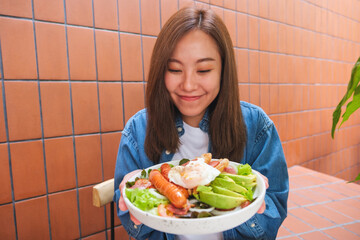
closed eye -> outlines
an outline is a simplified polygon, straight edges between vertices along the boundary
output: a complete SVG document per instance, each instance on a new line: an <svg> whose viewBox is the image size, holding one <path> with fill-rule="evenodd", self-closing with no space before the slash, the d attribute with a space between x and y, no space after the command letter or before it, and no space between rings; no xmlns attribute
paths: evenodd
<svg viewBox="0 0 360 240"><path fill-rule="evenodd" d="M207 69L209 70L200 70L197 72L202 73L207 73L211 71L211 69Z"/></svg>
<svg viewBox="0 0 360 240"><path fill-rule="evenodd" d="M169 72L178 73L182 72L180 71L182 70L172 69L168 69Z"/></svg>

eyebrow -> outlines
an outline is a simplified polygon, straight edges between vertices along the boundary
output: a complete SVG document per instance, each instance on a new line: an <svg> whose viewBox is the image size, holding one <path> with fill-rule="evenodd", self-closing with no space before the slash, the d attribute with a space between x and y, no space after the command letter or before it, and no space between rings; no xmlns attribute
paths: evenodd
<svg viewBox="0 0 360 240"><path fill-rule="evenodd" d="M208 57L206 58L202 58L197 60L196 63L204 62L209 61L215 61L215 59L213 58ZM176 59L172 58L171 57L168 61L170 64L170 62L174 62L182 64L182 62Z"/></svg>

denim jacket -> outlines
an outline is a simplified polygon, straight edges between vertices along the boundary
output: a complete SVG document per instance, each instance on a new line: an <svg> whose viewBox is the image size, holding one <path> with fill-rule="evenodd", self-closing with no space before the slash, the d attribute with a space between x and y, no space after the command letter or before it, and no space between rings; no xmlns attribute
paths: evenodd
<svg viewBox="0 0 360 240"><path fill-rule="evenodd" d="M287 167L280 139L273 123L271 120L260 107L244 102L240 102L243 116L247 130L247 141L243 156L240 162L250 164L252 168L258 171L267 177L269 181L269 188L267 189L265 197L266 209L263 214L256 214L246 222L232 229L223 232L223 236L225 240L236 239L275 239L280 226L287 214L287 206L288 192L289 188ZM135 225L130 219L128 211L121 211L118 206L118 202L120 197L119 185L126 174L137 169L145 169L155 164L147 157L144 148L147 120L145 108L134 115L127 123L123 131L117 157L115 172L114 197L117 207L117 213L123 226L131 237L138 239L175 239L174 235L157 231L148 227L143 224L139 225ZM160 158L160 163L172 160L174 154L170 153L165 148ZM208 132L209 121L207 112L200 123L200 127L203 131ZM178 130L179 136L184 135L183 123L180 117L175 123ZM211 143L209 143L209 151L211 148Z"/></svg>

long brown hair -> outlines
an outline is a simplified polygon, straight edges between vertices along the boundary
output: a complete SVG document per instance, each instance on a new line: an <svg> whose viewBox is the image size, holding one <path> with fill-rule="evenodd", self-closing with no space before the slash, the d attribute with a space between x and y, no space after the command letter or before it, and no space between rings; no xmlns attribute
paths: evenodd
<svg viewBox="0 0 360 240"><path fill-rule="evenodd" d="M164 76L167 69L168 62L177 43L185 34L192 30L200 30L210 35L215 41L219 49L222 62L222 70L220 88L219 94L209 107L209 135L212 147L211 151L214 158L228 158L232 161L240 161L242 157L246 142L246 128L243 119L239 102L236 65L232 41L224 23L211 9L199 9L191 7L182 9L173 15L166 23L159 34L152 53L151 62L146 93L147 120L148 122L145 143L145 151L147 155L154 163L158 163L160 159L161 153L165 150L175 153L180 144L179 137L175 124L175 118L179 113L176 107L173 103L165 85Z"/></svg>

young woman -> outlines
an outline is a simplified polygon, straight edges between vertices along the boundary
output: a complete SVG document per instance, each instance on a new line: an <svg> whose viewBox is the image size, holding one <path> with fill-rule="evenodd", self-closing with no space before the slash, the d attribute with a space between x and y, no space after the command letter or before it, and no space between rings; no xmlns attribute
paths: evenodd
<svg viewBox="0 0 360 240"><path fill-rule="evenodd" d="M239 101L236 66L232 42L223 21L210 10L186 8L179 11L171 17L161 30L153 50L146 94L146 109L140 111L128 121L122 133L115 171L115 192L114 201L118 202L118 215L124 227L131 237L138 239L275 239L277 232L287 213L288 183L288 176L286 163L278 134L272 121L260 108L249 103ZM145 169L155 164L185 158L194 158L211 151L213 158L227 158L231 161L250 164L252 168L262 173L269 184L263 207L251 219L235 228L224 232L205 236L176 236L154 230L142 224L128 213L119 189L124 187L125 181L139 169Z"/></svg>

